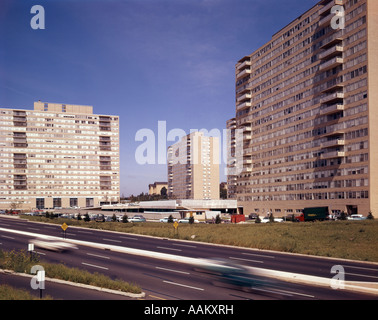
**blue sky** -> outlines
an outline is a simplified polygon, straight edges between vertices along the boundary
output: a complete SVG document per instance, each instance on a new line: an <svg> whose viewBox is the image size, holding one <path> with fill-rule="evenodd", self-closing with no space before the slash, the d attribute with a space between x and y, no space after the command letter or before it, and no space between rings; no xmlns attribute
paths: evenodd
<svg viewBox="0 0 378 320"><path fill-rule="evenodd" d="M235 65L239 59L253 52L269 40L273 34L317 3L317 0L33 0L0 0L0 107L8 107L32 109L35 101L93 105L95 114L112 114L120 116L121 161L121 193L128 195L148 191L148 184L157 181L167 181L166 165L140 165L135 162L135 150L143 143L134 140L138 130L146 128L155 132L157 137L158 121L166 121L167 132L177 127L189 133L191 129L225 130L226 121L235 115ZM29 24L33 16L30 12L32 6L38 4L45 8L45 30L33 30ZM225 180L222 169L221 179Z"/></svg>

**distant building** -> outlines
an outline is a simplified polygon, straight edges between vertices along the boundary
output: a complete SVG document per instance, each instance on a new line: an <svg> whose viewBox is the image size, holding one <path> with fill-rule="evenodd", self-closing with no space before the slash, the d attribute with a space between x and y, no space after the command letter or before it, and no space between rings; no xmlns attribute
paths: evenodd
<svg viewBox="0 0 378 320"><path fill-rule="evenodd" d="M219 185L220 181L219 166L219 139L216 137L207 137L201 132L194 132L184 137L178 142L168 148L168 194L169 198L182 199L214 200L219 199Z"/></svg>
<svg viewBox="0 0 378 320"><path fill-rule="evenodd" d="M34 110L0 108L0 209L52 209L58 207L96 207L103 203L118 202L120 194L119 131L119 116L114 116L93 114L93 106L87 106L47 103L39 101L34 103Z"/></svg>
<svg viewBox="0 0 378 320"><path fill-rule="evenodd" d="M166 193L168 193L168 182L156 182L152 184L149 184L149 195L161 195L161 192L164 187L166 189Z"/></svg>

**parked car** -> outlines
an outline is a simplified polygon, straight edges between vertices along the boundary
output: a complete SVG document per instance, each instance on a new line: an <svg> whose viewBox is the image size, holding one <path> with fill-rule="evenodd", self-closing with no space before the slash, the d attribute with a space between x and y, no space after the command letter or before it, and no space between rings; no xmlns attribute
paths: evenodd
<svg viewBox="0 0 378 320"><path fill-rule="evenodd" d="M164 223L168 223L169 219L168 217L165 217L159 220L159 221ZM173 222L178 220L174 218L173 217Z"/></svg>
<svg viewBox="0 0 378 320"><path fill-rule="evenodd" d="M346 219L354 221L366 220L367 218L360 214L355 214L350 216Z"/></svg>
<svg viewBox="0 0 378 320"><path fill-rule="evenodd" d="M181 219L177 222L182 223L189 223L189 219L191 218L183 218L185 219ZM193 219L194 223L199 223L199 220L194 219L194 221Z"/></svg>
<svg viewBox="0 0 378 320"><path fill-rule="evenodd" d="M146 222L145 216L144 218L142 215L136 215L130 219L127 220L130 222Z"/></svg>
<svg viewBox="0 0 378 320"><path fill-rule="evenodd" d="M262 223L269 223L270 221L269 217L266 217L262 219L261 222ZM279 223L284 221L283 219L279 218L274 218L274 222L279 222Z"/></svg>

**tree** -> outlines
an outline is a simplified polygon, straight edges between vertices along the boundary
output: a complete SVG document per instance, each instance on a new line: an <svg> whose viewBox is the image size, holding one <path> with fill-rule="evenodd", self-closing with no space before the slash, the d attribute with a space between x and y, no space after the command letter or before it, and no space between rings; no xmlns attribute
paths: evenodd
<svg viewBox="0 0 378 320"><path fill-rule="evenodd" d="M193 218L195 217L191 216L189 218L189 224L193 224L195 219Z"/></svg>
<svg viewBox="0 0 378 320"><path fill-rule="evenodd" d="M89 214L87 212L84 216L84 219L82 219L86 222L89 222L90 220Z"/></svg>
<svg viewBox="0 0 378 320"><path fill-rule="evenodd" d="M124 223L128 223L129 221L128 222L128 217L125 213L122 218L122 222Z"/></svg>
<svg viewBox="0 0 378 320"><path fill-rule="evenodd" d="M339 216L339 220L347 220L347 217L344 211L342 211Z"/></svg>
<svg viewBox="0 0 378 320"><path fill-rule="evenodd" d="M269 222L271 223L275 222L274 217L272 212L269 216Z"/></svg>
<svg viewBox="0 0 378 320"><path fill-rule="evenodd" d="M367 218L369 220L374 220L374 217L371 211L369 211Z"/></svg>
<svg viewBox="0 0 378 320"><path fill-rule="evenodd" d="M228 189L224 188L224 184L221 184L220 187L220 199L227 199L227 190Z"/></svg>
<svg viewBox="0 0 378 320"><path fill-rule="evenodd" d="M113 214L112 219L113 222L116 222L117 220L117 218L115 214Z"/></svg>
<svg viewBox="0 0 378 320"><path fill-rule="evenodd" d="M77 220L82 220L81 214L79 213L77 217Z"/></svg>
<svg viewBox="0 0 378 320"><path fill-rule="evenodd" d="M255 223L261 223L261 219L258 214L255 220Z"/></svg>
<svg viewBox="0 0 378 320"><path fill-rule="evenodd" d="M167 189L166 187L162 187L161 192L160 190L160 195L162 199L167 199Z"/></svg>
<svg viewBox="0 0 378 320"><path fill-rule="evenodd" d="M173 223L174 221L173 217L171 214L168 218L168 223Z"/></svg>
<svg viewBox="0 0 378 320"><path fill-rule="evenodd" d="M219 213L216 217L215 222L215 224L220 224L222 221L220 216Z"/></svg>

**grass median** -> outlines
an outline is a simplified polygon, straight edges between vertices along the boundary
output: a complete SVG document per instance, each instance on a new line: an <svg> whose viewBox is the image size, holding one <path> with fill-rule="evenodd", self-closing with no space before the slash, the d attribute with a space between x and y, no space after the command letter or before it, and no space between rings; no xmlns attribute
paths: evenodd
<svg viewBox="0 0 378 320"><path fill-rule="evenodd" d="M30 274L31 268L37 264L42 266L45 271L46 277L51 278L103 288L119 291L130 293L139 294L142 292L141 288L137 285L128 283L122 280L114 280L102 274L89 272L81 269L68 267L62 264L53 264L40 261L39 256L36 254L31 258L29 253L24 250L18 250L6 251L0 250L0 269L11 270L20 273Z"/></svg>
<svg viewBox="0 0 378 320"><path fill-rule="evenodd" d="M82 221L58 218L50 219L42 217L28 217L29 220L61 224L65 223L70 226L75 226L152 236L204 242L267 250L331 257L364 261L378 262L378 220L350 221L333 221L298 223L291 222L259 224L250 223L244 224L180 224L176 232L172 224L155 222L135 223Z"/></svg>

